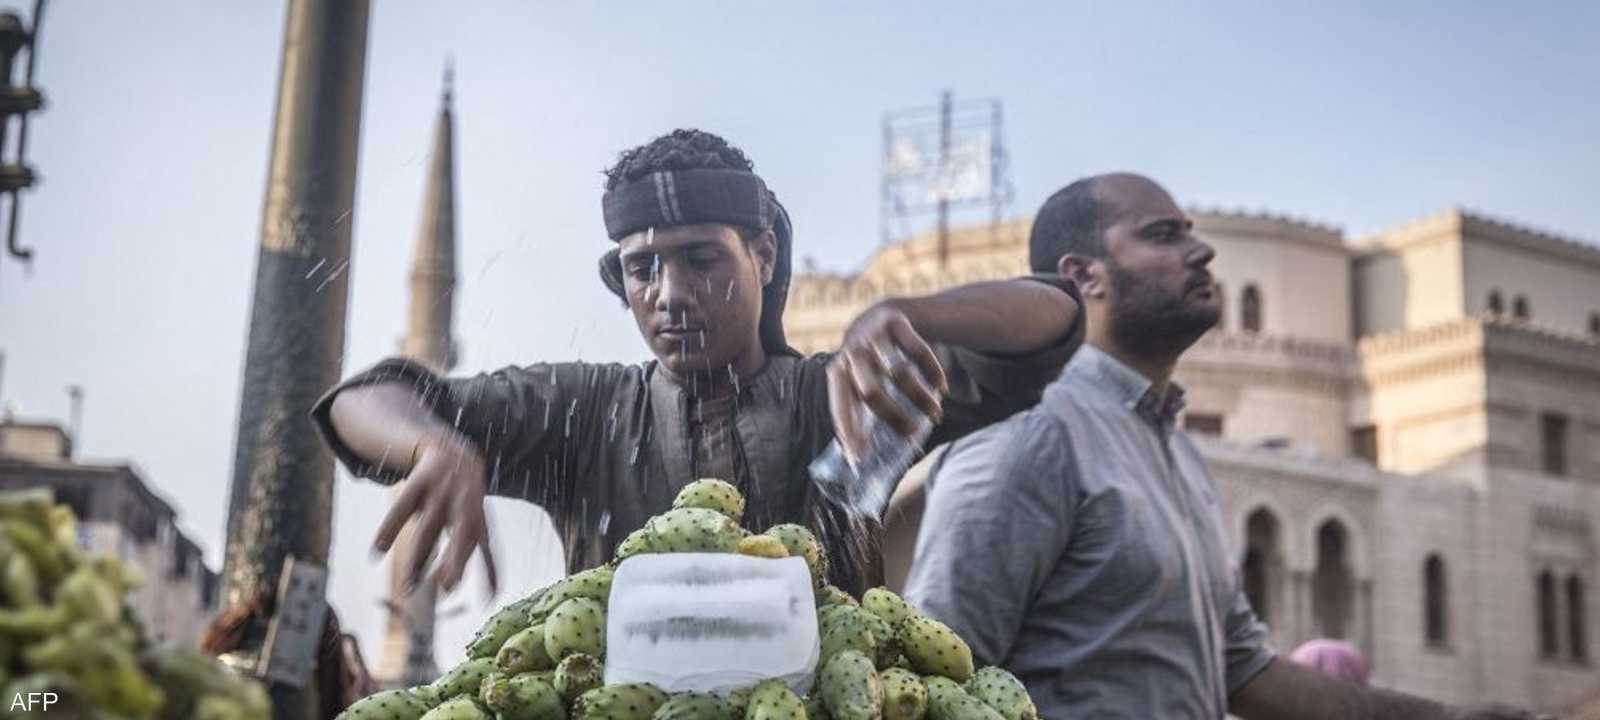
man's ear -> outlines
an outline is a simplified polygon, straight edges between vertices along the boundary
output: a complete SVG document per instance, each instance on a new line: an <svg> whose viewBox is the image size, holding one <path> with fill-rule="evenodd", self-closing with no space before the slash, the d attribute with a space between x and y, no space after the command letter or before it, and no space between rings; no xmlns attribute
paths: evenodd
<svg viewBox="0 0 1600 720"><path fill-rule="evenodd" d="M1074 282L1084 297L1104 298L1107 287L1104 264L1093 257L1068 253L1063 255L1058 261L1057 268L1058 273Z"/></svg>
<svg viewBox="0 0 1600 720"><path fill-rule="evenodd" d="M750 242L750 249L758 264L758 272L761 286L764 287L771 282L774 276L777 259L776 236L771 230L765 230Z"/></svg>

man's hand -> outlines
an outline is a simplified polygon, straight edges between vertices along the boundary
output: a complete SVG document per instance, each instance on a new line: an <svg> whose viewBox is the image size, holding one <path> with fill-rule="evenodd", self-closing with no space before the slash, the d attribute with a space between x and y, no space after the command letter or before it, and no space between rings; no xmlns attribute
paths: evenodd
<svg viewBox="0 0 1600 720"><path fill-rule="evenodd" d="M914 328L905 314L888 302L876 304L858 316L847 329L842 346L828 368L830 407L836 433L848 457L858 460L869 445L860 410L864 407L902 435L910 438L916 431L919 411L936 424L942 420L941 395L949 390L944 371L929 345ZM915 410L904 409L886 390L890 383L915 406Z"/></svg>
<svg viewBox="0 0 1600 720"><path fill-rule="evenodd" d="M1498 704L1452 708L1448 713L1449 720L1557 720L1556 715L1546 714L1536 714L1514 707Z"/></svg>
<svg viewBox="0 0 1600 720"><path fill-rule="evenodd" d="M374 545L376 552L388 553L399 534L412 518L417 519L409 555L400 559L407 587L421 582L442 533L448 533L450 540L442 559L430 577L438 588L449 594L460 580L475 549L481 548L491 594L497 593L497 576L489 539L489 529L484 510L485 488L485 462L480 451L452 430L427 434L417 445L414 464L400 493L378 529Z"/></svg>

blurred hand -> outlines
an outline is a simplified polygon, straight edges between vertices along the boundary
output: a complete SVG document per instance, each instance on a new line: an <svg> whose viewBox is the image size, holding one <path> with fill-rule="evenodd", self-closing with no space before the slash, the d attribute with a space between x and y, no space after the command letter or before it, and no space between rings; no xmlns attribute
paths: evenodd
<svg viewBox="0 0 1600 720"><path fill-rule="evenodd" d="M1451 710L1448 716L1451 720L1556 720L1556 716L1549 714L1537 714L1524 710L1501 704L1488 704L1455 708Z"/></svg>
<svg viewBox="0 0 1600 720"><path fill-rule="evenodd" d="M918 410L937 424L942 420L941 396L948 391L946 375L931 348L916 331L904 313L890 305L880 303L863 312L847 328L842 346L828 368L830 408L836 434L849 458L858 460L869 444L860 409L865 408L903 436L910 437L916 432ZM913 410L903 409L885 389L891 384L913 404Z"/></svg>
<svg viewBox="0 0 1600 720"><path fill-rule="evenodd" d="M389 553L402 529L412 520L416 520L410 553L400 559L407 587L417 585L423 578L441 536L448 533L449 543L430 579L445 593L453 591L459 582L474 551L481 548L491 595L498 590L497 575L489 540L489 529L484 509L486 490L486 466L482 453L453 430L426 435L419 443L413 466L400 493L379 527L373 547L379 553Z"/></svg>

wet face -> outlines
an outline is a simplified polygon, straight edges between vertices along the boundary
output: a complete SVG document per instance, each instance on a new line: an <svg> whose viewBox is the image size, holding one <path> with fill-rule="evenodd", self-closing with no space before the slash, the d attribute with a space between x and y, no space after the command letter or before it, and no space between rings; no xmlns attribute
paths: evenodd
<svg viewBox="0 0 1600 720"><path fill-rule="evenodd" d="M622 238L620 252L627 302L644 340L665 368L681 377L696 373L726 375L729 367L742 376L753 372L765 363L758 327L762 309L761 290L772 278L777 248L772 234L766 231L746 241L733 226L709 223L659 228Z"/></svg>
<svg viewBox="0 0 1600 720"><path fill-rule="evenodd" d="M1193 223L1164 189L1146 178L1130 175L1112 175L1098 181L1095 191L1108 221L1104 235L1105 257L1095 261L1093 271L1103 306L1103 320L1112 339L1123 348L1136 354L1157 355L1181 352L1217 323L1221 304L1209 266L1215 251L1192 233Z"/></svg>

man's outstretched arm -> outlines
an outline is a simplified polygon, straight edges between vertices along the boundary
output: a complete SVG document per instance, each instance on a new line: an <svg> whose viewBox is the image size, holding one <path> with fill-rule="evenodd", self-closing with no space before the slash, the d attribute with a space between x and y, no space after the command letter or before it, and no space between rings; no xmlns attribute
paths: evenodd
<svg viewBox="0 0 1600 720"><path fill-rule="evenodd" d="M1399 693L1363 687L1298 666L1279 658L1274 660L1260 673L1230 698L1228 711L1246 720L1388 720L1394 718L1422 720L1533 720L1545 717L1502 705L1454 707Z"/></svg>
<svg viewBox="0 0 1600 720"><path fill-rule="evenodd" d="M850 323L839 351L828 371L835 431L851 451L864 447L865 439L854 409L863 405L906 436L915 426L918 418L902 409L886 392L885 381L892 381L898 391L938 424L945 419L944 399L950 397L959 408L956 432L944 433L954 437L982 423L967 416L1007 395L1025 395L988 422L1032 404L1041 388L1064 364L1080 332L1081 307L1068 281L1059 277L1043 277L971 283L926 296L887 298L867 308ZM990 362L1004 378L973 376L984 358L1028 358L1012 365ZM934 351L934 345L971 352L963 359L956 353ZM1027 372L1033 365L1050 366L1047 371ZM945 367L949 361L970 367ZM906 361L897 363L896 350Z"/></svg>

